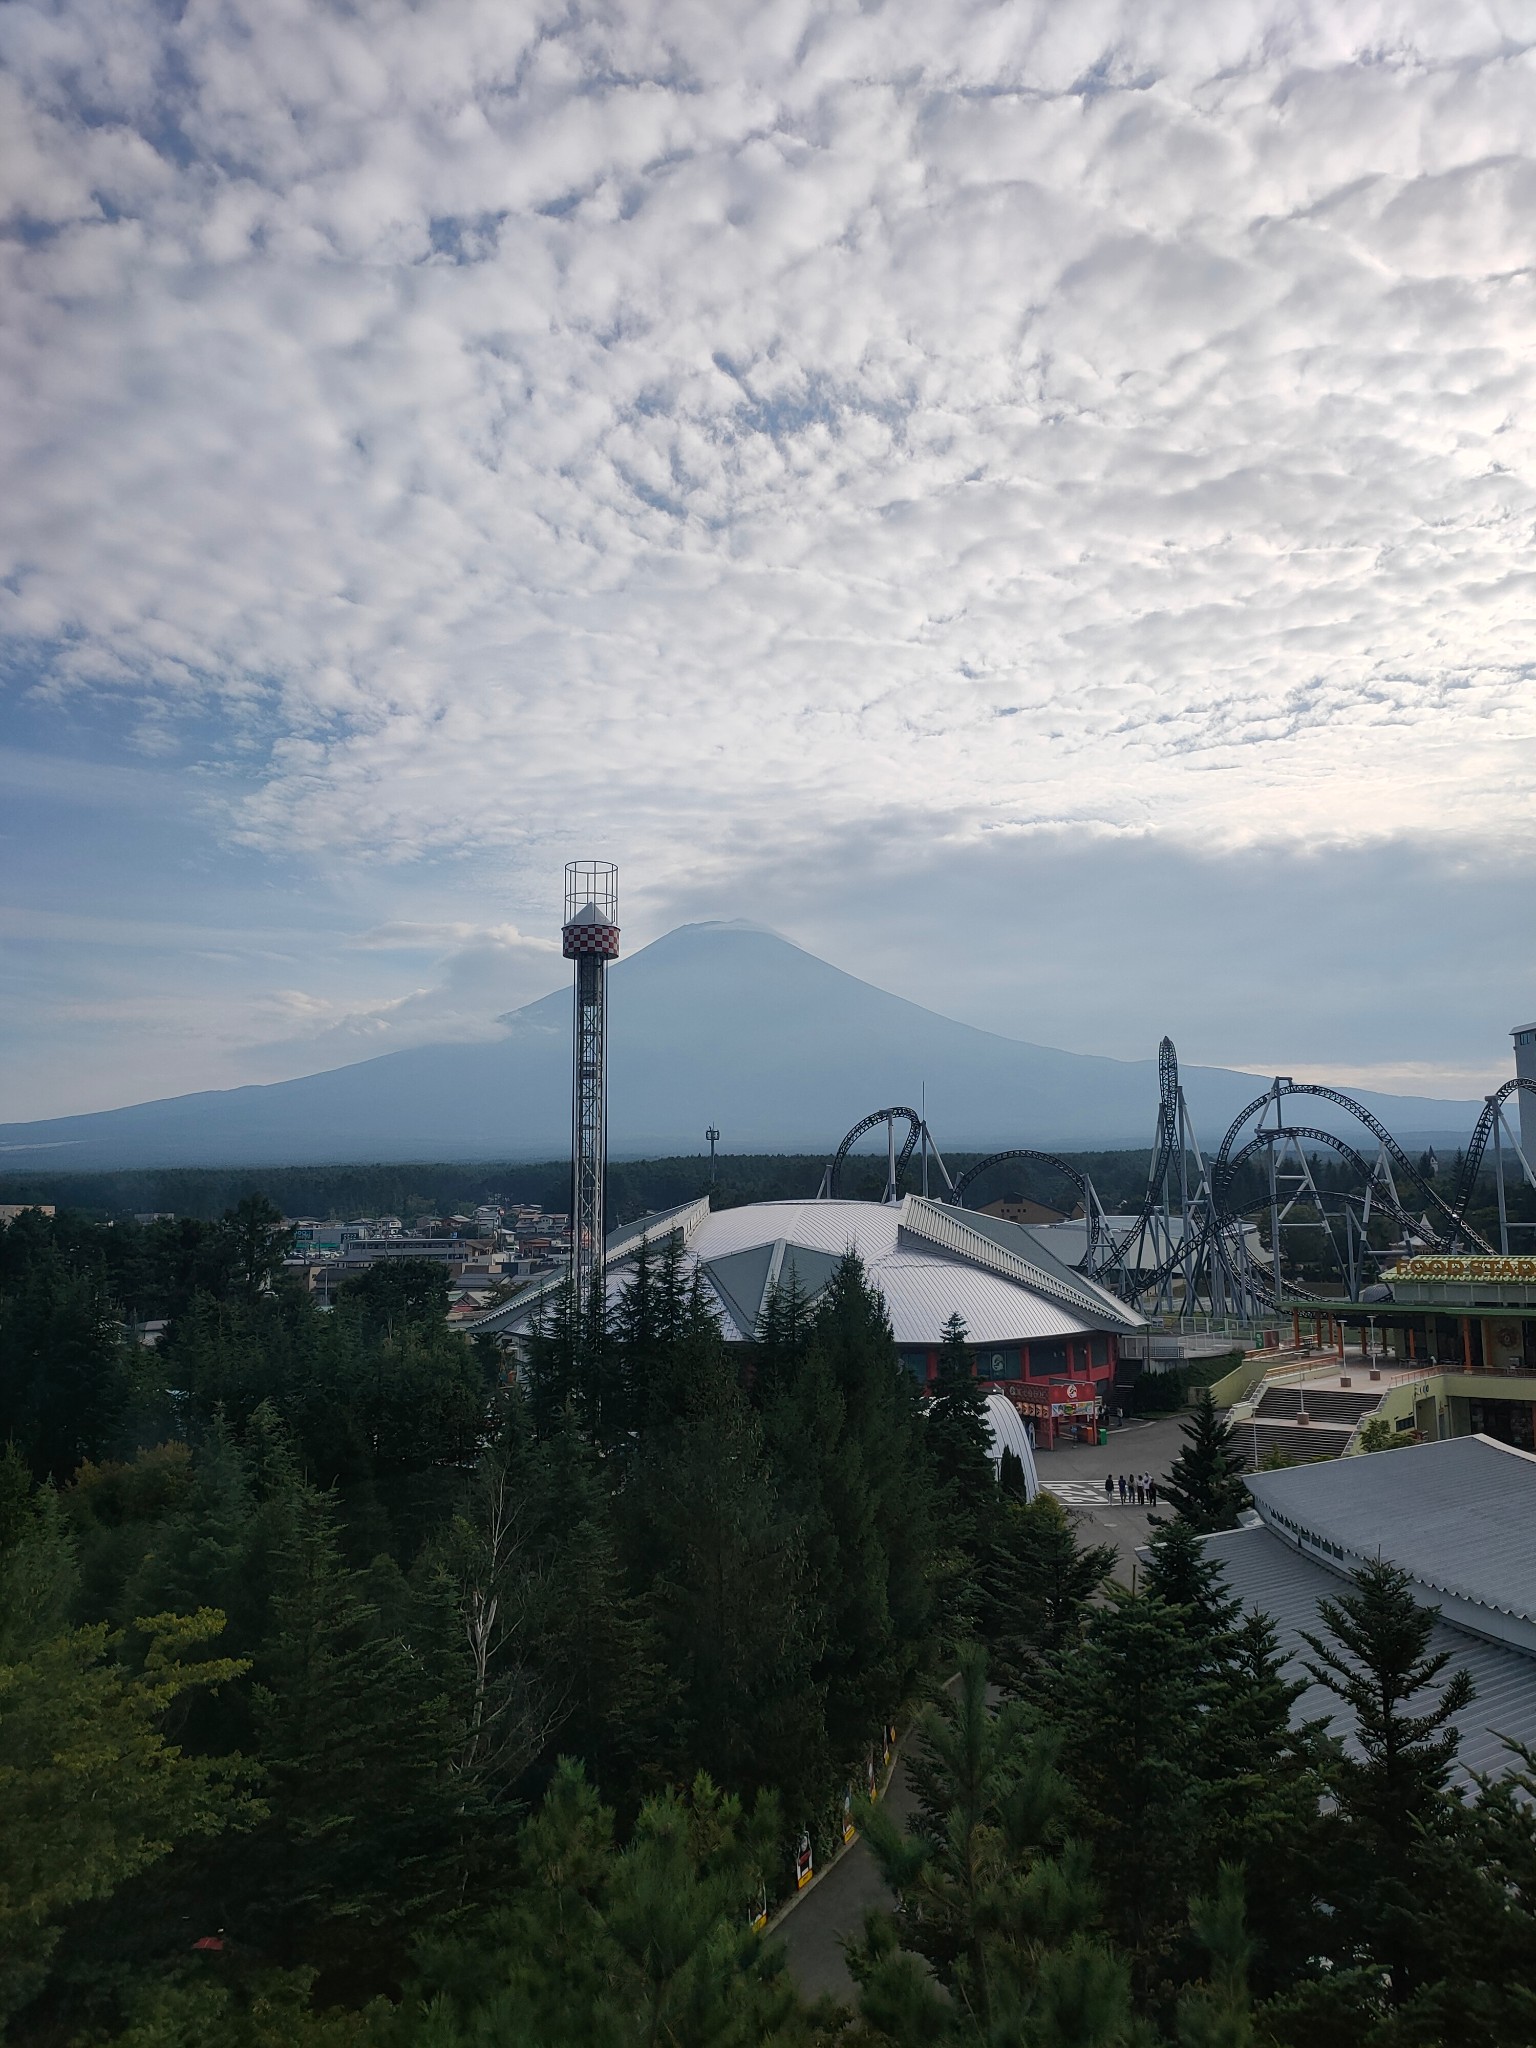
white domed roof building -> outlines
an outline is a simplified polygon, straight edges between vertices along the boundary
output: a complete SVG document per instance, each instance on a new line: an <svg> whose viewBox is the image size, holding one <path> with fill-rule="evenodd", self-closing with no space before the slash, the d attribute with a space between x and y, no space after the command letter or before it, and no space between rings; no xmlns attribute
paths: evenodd
<svg viewBox="0 0 1536 2048"><path fill-rule="evenodd" d="M922 1197L909 1196L894 1204L828 1199L756 1203L714 1212L708 1198L640 1219L607 1239L607 1283L611 1296L621 1290L644 1242L654 1250L679 1237L687 1264L700 1270L728 1341L751 1341L770 1290L793 1279L806 1297L820 1293L848 1250L856 1251L884 1300L901 1360L922 1384L934 1379L945 1323L956 1313L964 1323L977 1377L1025 1419L1041 1449L1067 1437L1089 1438L1109 1405L1121 1334L1145 1326L1136 1311L1047 1252L1026 1226ZM564 1280L564 1272L545 1275L510 1301L466 1327L514 1341L529 1330L541 1299Z"/></svg>

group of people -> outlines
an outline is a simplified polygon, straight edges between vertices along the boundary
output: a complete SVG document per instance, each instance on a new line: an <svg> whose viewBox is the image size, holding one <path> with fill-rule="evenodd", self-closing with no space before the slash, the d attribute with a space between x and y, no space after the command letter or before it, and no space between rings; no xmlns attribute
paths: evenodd
<svg viewBox="0 0 1536 2048"><path fill-rule="evenodd" d="M1104 1485L1107 1504L1113 1505L1117 1490L1120 1504L1155 1508L1158 1504L1158 1483L1148 1472L1129 1475L1107 1475Z"/></svg>

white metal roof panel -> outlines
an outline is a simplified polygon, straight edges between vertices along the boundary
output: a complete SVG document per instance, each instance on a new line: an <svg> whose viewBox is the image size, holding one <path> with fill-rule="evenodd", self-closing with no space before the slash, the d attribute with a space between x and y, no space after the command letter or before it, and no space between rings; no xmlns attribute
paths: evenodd
<svg viewBox="0 0 1536 2048"><path fill-rule="evenodd" d="M960 1261L913 1249L895 1253L869 1267L869 1278L884 1297L898 1344L932 1345L952 1312L961 1315L971 1344L1000 1344L1079 1335L1088 1327L1082 1317L1016 1283Z"/></svg>
<svg viewBox="0 0 1536 2048"><path fill-rule="evenodd" d="M876 1203L847 1201L761 1202L711 1213L690 1240L691 1248L706 1260L780 1239L839 1256L852 1246L869 1262L895 1247L900 1211Z"/></svg>

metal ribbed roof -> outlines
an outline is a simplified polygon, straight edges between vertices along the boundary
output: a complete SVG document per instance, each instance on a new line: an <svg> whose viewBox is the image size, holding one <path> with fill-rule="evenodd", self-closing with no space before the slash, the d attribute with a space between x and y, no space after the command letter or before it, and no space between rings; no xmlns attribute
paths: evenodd
<svg viewBox="0 0 1536 2048"><path fill-rule="evenodd" d="M958 1313L966 1325L969 1341L976 1345L1004 1344L1077 1335L1092 1326L1080 1315L1001 1276L970 1266L963 1261L912 1247L869 1264L868 1276L884 1297L898 1344L910 1345L934 1344L951 1313Z"/></svg>
<svg viewBox="0 0 1536 2048"><path fill-rule="evenodd" d="M812 1200L756 1203L711 1213L690 1243L702 1258L717 1257L766 1242L782 1240L840 1256L846 1249L857 1248L867 1263L895 1249L901 1210L868 1201Z"/></svg>
<svg viewBox="0 0 1536 2048"><path fill-rule="evenodd" d="M1140 1326L1140 1318L1106 1292L1060 1265L1018 1227L972 1214L910 1196L901 1205L825 1200L756 1203L713 1213L704 1200L642 1219L607 1240L609 1296L621 1289L642 1239L656 1245L681 1234L688 1266L700 1265L715 1294L727 1334L751 1335L765 1290L795 1268L808 1292L825 1283L833 1262L851 1249L859 1253L871 1282L883 1293L897 1342L910 1347L935 1345L950 1314L960 1314L973 1345L1009 1345ZM563 1282L563 1273L544 1275L519 1297L466 1326L474 1331L518 1331L527 1327L538 1299ZM745 1256L771 1248L766 1259Z"/></svg>
<svg viewBox="0 0 1536 2048"><path fill-rule="evenodd" d="M1206 1554L1222 1564L1230 1590L1248 1612L1263 1611L1274 1620L1291 1679L1299 1679L1312 1653L1300 1639L1303 1631L1326 1637L1317 1602L1349 1592L1348 1581L1307 1557L1265 1526L1223 1533L1206 1539ZM1454 1718L1460 1738L1457 1776L1464 1782L1476 1771L1503 1773L1510 1761L1502 1736L1536 1744L1536 1658L1521 1650L1481 1638L1442 1620L1436 1623L1431 1648L1450 1651L1456 1667L1468 1670L1477 1692L1472 1703ZM1325 1717L1349 1743L1354 1723L1345 1706L1323 1687L1311 1683L1293 1710L1293 1723ZM1350 1459L1347 1464L1394 1464L1412 1454L1395 1452ZM1334 1468L1301 1468L1310 1475Z"/></svg>
<svg viewBox="0 0 1536 2048"><path fill-rule="evenodd" d="M1536 1622L1536 1457L1476 1435L1288 1470L1253 1474L1247 1484L1266 1523L1281 1517L1348 1553L1345 1562L1383 1555L1429 1589ZM1278 1533L1292 1534L1282 1521Z"/></svg>

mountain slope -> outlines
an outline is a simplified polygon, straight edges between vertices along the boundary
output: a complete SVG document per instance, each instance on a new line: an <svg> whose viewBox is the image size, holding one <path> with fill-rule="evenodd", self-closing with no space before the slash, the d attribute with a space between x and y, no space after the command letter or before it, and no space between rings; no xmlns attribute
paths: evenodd
<svg viewBox="0 0 1536 2048"><path fill-rule="evenodd" d="M762 929L729 923L681 927L610 970L610 1148L616 1156L701 1150L705 1124L717 1122L727 1151L831 1150L859 1116L890 1103L916 1103L925 1082L929 1120L940 1146L957 1149L1025 1144L1059 1148L1146 1144L1152 1135L1157 1095L1156 1060L1124 1062L1032 1045L973 1028L875 988ZM184 1096L90 1115L0 1126L0 1166L96 1168L557 1157L569 1147L570 995L564 988L509 1015L500 1041L418 1047L292 1081ZM1361 1098L1403 1139L1469 1131L1476 1104L1372 1095ZM1264 1084L1249 1073L1186 1069L1186 1089L1201 1132L1217 1135ZM1347 1130L1348 1122L1322 1103L1309 1106L1308 1120Z"/></svg>

